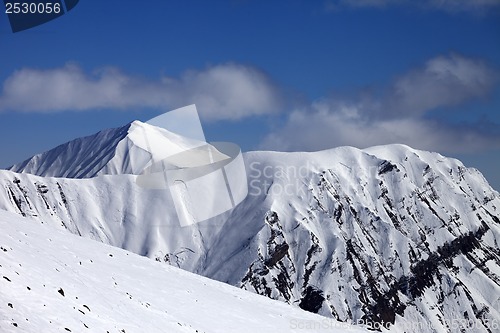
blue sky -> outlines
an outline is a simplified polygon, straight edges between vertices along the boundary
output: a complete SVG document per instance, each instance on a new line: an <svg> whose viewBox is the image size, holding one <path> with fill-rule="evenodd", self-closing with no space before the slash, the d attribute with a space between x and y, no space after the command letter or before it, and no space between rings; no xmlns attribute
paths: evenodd
<svg viewBox="0 0 500 333"><path fill-rule="evenodd" d="M377 144L401 143L459 158L467 165L478 168L496 189L500 190L500 0L427 0L418 2L402 0L276 1L251 0L213 1L152 1L83 0L69 13L49 23L15 34L11 32L6 15L0 13L0 141L0 167L6 167L69 140L111 127L119 127L135 119L145 120L176 107L196 103L209 141L234 141L247 150L263 149L282 150L316 150L345 145L366 147Z"/></svg>

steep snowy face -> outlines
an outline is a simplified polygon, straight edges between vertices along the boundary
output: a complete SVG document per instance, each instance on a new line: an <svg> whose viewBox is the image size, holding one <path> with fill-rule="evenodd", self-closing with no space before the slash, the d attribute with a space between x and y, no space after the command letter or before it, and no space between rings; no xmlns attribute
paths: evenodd
<svg viewBox="0 0 500 333"><path fill-rule="evenodd" d="M221 281L345 322L388 326L396 332L459 332L465 328L477 332L496 332L500 315L500 197L477 170L464 167L460 161L401 145L390 145L362 150L346 147L312 153L249 152L244 155L248 179L249 196L229 214L186 227L179 226L169 192L137 187L135 175L113 175L84 179L46 178L6 171L0 172L0 209L18 213L103 242Z"/></svg>
<svg viewBox="0 0 500 333"><path fill-rule="evenodd" d="M0 331L5 332L139 332L181 332L185 333L206 332L262 332L266 333L303 331L316 332L320 329L325 332L369 332L360 328L348 328L341 323L312 314L283 303L243 291L237 288L141 257L129 252L71 235L35 221L10 213L0 211L0 314Z"/></svg>
<svg viewBox="0 0 500 333"><path fill-rule="evenodd" d="M458 331L473 327L476 332L496 331L500 317L500 242L499 195L487 183L477 170L465 168L459 161L436 154L414 150L406 146L395 145L362 150L347 148L309 154L250 153L247 157L255 166L250 176L251 193L266 193L263 205L268 210L257 233L251 240L242 257L250 257L248 252L256 253L241 281L231 280L231 276L240 276L241 272L226 274L224 269L204 273L222 281L226 279L245 288L270 297L298 303L302 308L346 321L392 325L396 331L417 332Z"/></svg>
<svg viewBox="0 0 500 333"><path fill-rule="evenodd" d="M74 178L89 178L101 175L132 174L139 174L148 166L167 157L204 144L196 140L180 136L167 130L138 121L135 121L121 128L104 130L94 135L74 140L64 144L44 153L36 155L22 163L12 166L9 170L20 173L27 173L42 176Z"/></svg>
<svg viewBox="0 0 500 333"><path fill-rule="evenodd" d="M118 129L107 129L91 136L77 139L61 145L47 152L36 155L29 159L21 163L8 168L15 172L28 173L43 176L56 176L73 178L77 178L96 175L109 161L113 157L118 144L126 137L130 124Z"/></svg>

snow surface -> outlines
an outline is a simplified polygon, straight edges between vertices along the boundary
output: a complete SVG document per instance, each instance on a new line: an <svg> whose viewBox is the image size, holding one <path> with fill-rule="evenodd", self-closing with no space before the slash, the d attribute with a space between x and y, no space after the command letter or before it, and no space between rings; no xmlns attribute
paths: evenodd
<svg viewBox="0 0 500 333"><path fill-rule="evenodd" d="M136 185L136 174L155 161L153 156L162 156L190 144L164 133L157 138L166 142L145 148L128 130L136 126L154 136L160 129L135 122L125 128L104 131L94 136L68 143L52 151L34 157L12 171L0 171L0 209L23 215L63 230L121 248L214 279L348 323L366 322L389 323L394 332L495 332L500 316L500 194L491 188L479 171L466 167L458 160L400 145L379 146L361 150L349 146L311 153L248 152L244 156L248 177L249 196L230 213L187 227L180 227L170 191L145 189ZM464 327L459 320L467 320L475 326ZM78 179L43 177L39 176L73 177ZM453 323L463 326L454 328Z"/></svg>
<svg viewBox="0 0 500 333"><path fill-rule="evenodd" d="M124 127L102 131L94 135L74 140L59 146L47 152L38 154L23 162L8 168L13 171L34 174L42 176L51 176L73 178L89 178L99 175L122 174L141 174L145 168L168 157L205 144L204 142L184 137L164 129L138 121L134 121Z"/></svg>
<svg viewBox="0 0 500 333"><path fill-rule="evenodd" d="M273 300L154 261L123 250L63 232L33 220L0 210L0 315L0 332L6 332L222 332L334 332L367 332L359 327L341 328L342 324Z"/></svg>

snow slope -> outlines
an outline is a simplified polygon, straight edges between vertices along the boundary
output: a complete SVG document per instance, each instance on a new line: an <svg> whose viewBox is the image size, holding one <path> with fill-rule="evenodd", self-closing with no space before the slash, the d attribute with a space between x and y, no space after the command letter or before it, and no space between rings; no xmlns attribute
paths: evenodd
<svg viewBox="0 0 500 333"><path fill-rule="evenodd" d="M0 211L0 314L0 332L6 332L225 332L296 332L299 325L306 332L365 332L359 328L340 328L341 324L264 297L166 265L161 264L135 254L63 232L33 220L20 217L14 214Z"/></svg>
<svg viewBox="0 0 500 333"><path fill-rule="evenodd" d="M194 147L200 146L202 142L181 136L164 129L137 121L135 121L121 128L104 130L94 135L70 141L47 152L36 155L29 159L8 169L12 171L47 176L54 176L72 178L90 178L98 175L121 174L139 174L148 166L167 157Z"/></svg>
<svg viewBox="0 0 500 333"><path fill-rule="evenodd" d="M229 214L184 228L179 226L169 191L149 190L136 186L133 171L100 176L88 179L53 178L0 170L0 209L20 214L74 233L112 245L221 281L348 323L385 324L397 332L457 332L473 328L473 332L495 332L500 318L500 194L491 188L479 171L466 167L458 160L400 145L390 145L360 150L348 146L320 152L306 153L251 152L244 155L248 176L249 196ZM57 165L47 174L62 176L75 173L74 169L61 171ZM149 151L148 156L165 152ZM152 126L145 131L157 131Z"/></svg>

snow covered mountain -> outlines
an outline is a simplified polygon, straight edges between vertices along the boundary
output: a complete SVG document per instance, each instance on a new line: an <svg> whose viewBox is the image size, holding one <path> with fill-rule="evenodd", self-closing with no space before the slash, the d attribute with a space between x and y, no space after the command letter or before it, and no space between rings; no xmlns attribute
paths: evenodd
<svg viewBox="0 0 500 333"><path fill-rule="evenodd" d="M182 149L187 143L173 134L146 124L135 122L123 128L105 131L93 136L68 143L0 173L0 209L16 213L189 271L261 294L346 323L363 323L374 326L384 325L397 332L461 332L467 328L477 332L497 332L500 318L500 195L490 187L478 170L464 167L460 161L401 145L380 146L362 150L346 147L311 153L250 152L244 155L248 178L249 196L228 214L186 227L179 226L169 191L142 188L136 185L137 175L153 160L170 149ZM142 145L139 133L150 136L160 132L159 146Z"/></svg>
<svg viewBox="0 0 500 333"><path fill-rule="evenodd" d="M43 176L51 176L73 178L88 178L100 175L131 174L139 174L154 161L158 161L164 158L166 153L175 154L200 145L196 140L187 138L161 128L137 121L135 121L121 128L104 130L94 135L74 140L59 146L47 152L36 155L29 159L8 169L13 171L33 174Z"/></svg>
<svg viewBox="0 0 500 333"><path fill-rule="evenodd" d="M14 214L0 211L0 331L5 332L163 332L225 332L295 332L298 327L304 332L315 332L317 327L326 332L368 332L362 328L346 327L342 328L342 324L270 299L166 265L161 264L126 251L66 233Z"/></svg>

